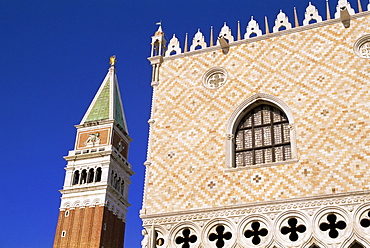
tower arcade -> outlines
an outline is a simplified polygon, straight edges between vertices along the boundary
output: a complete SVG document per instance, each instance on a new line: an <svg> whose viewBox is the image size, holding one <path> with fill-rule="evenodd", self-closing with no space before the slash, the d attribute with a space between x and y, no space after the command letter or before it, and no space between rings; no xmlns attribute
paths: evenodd
<svg viewBox="0 0 370 248"><path fill-rule="evenodd" d="M128 158L129 145L131 140L128 132L115 69L115 55L110 60L111 65L107 74L93 100L79 125L76 125L77 132L74 150L70 151L65 158L67 162L65 179L61 199L60 210L53 248L122 248L124 241L125 222L128 204L128 190L130 183L130 177L133 173Z"/></svg>
<svg viewBox="0 0 370 248"><path fill-rule="evenodd" d="M238 29L236 39L226 23L219 34L218 42L214 46L212 36L208 46L202 33L199 29L188 52L187 39L184 48L174 34L165 52L155 53L158 49L152 42L152 56L148 59L153 67L153 94L150 127L143 205L140 214L144 226L142 248L208 248L215 247L240 248L244 247L271 248L300 247L341 248L370 247L370 108L369 75L370 41L369 27L370 11L355 11L348 0L339 0L333 20L329 11L326 20L310 2L301 25L296 16L293 23L281 10L272 29L265 25L265 30L252 18L245 29L245 35ZM158 35L163 33L161 26L152 39L159 42Z"/></svg>

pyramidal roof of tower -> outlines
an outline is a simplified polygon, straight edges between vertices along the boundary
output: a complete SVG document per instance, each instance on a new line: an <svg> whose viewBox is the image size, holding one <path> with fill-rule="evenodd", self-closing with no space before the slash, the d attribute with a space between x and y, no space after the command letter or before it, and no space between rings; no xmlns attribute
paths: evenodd
<svg viewBox="0 0 370 248"><path fill-rule="evenodd" d="M82 120L80 124L81 125L88 122L106 120L114 120L128 133L122 102L116 74L114 65L115 61L111 59L111 66L99 89L89 107Z"/></svg>

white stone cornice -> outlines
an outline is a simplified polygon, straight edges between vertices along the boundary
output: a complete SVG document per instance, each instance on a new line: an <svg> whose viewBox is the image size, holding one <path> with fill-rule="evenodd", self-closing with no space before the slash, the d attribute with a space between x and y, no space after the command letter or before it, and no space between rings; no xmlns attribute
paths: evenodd
<svg viewBox="0 0 370 248"><path fill-rule="evenodd" d="M277 200L273 201L256 202L245 204L238 204L219 207L199 209L184 211L172 212L156 214L146 214L140 215L140 218L144 220L148 219L161 218L165 218L177 216L195 215L199 216L198 219L201 218L201 215L212 212L243 212L272 212L277 211L281 209L298 208L310 208L324 205L337 204L343 204L341 205L351 204L357 202L370 202L370 190L365 190L363 191L357 191L345 193L331 194L298 198Z"/></svg>

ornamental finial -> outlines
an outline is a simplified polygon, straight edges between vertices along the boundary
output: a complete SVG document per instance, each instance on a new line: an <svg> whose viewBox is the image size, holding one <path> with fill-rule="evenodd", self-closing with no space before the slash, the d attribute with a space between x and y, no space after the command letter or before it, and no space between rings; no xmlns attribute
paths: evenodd
<svg viewBox="0 0 370 248"><path fill-rule="evenodd" d="M116 56L114 55L110 57L110 65L113 66L115 65L116 61Z"/></svg>

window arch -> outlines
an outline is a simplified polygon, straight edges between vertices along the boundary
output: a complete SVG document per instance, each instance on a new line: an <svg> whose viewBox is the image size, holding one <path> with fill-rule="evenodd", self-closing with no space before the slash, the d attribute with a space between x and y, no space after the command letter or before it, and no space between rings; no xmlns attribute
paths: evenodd
<svg viewBox="0 0 370 248"><path fill-rule="evenodd" d="M243 167L252 165L269 163L288 160L291 158L291 150L290 137L289 122L285 113L273 105L262 103L248 111L240 121L234 134L235 140L234 150L235 162L235 167Z"/></svg>
<svg viewBox="0 0 370 248"><path fill-rule="evenodd" d="M102 169L99 167L98 166L96 173L95 183L96 182L100 182L101 180L102 173Z"/></svg>
<svg viewBox="0 0 370 248"><path fill-rule="evenodd" d="M94 170L95 169L91 168L89 170L88 176L87 183L92 183L94 180Z"/></svg>
<svg viewBox="0 0 370 248"><path fill-rule="evenodd" d="M72 185L75 185L79 183L79 170L76 170L73 175L73 178Z"/></svg>
<svg viewBox="0 0 370 248"><path fill-rule="evenodd" d="M85 184L86 182L87 177L87 173L86 169L83 169L81 173L80 185L81 184Z"/></svg>
<svg viewBox="0 0 370 248"><path fill-rule="evenodd" d="M228 168L253 168L257 166L267 166L279 162L297 162L294 123L294 119L291 111L287 105L279 99L269 94L258 93L250 97L240 104L231 115L227 124L226 135L226 164Z"/></svg>

